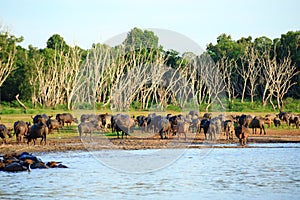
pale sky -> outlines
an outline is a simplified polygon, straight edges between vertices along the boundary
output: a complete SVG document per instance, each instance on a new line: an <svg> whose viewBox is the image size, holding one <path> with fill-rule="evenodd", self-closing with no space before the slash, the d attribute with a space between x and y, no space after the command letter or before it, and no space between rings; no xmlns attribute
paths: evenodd
<svg viewBox="0 0 300 200"><path fill-rule="evenodd" d="M93 43L102 43L117 35L124 33L135 27L143 29L165 29L179 33L194 41L204 49L209 42L216 43L216 38L223 33L229 34L235 39L251 35L253 38L262 36L266 36L273 39L290 30L295 31L300 29L300 1L296 0L285 0L283 1L275 0L170 0L55 0L0 0L0 24L8 26L10 31L15 35L25 37L22 46L27 48L29 44L41 48L46 47L46 42L50 36L56 33L60 34L69 45L75 44L85 49L90 48Z"/></svg>

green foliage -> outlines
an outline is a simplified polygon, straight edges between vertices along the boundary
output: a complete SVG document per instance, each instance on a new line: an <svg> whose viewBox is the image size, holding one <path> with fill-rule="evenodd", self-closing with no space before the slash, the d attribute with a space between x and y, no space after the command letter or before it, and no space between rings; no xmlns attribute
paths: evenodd
<svg viewBox="0 0 300 200"><path fill-rule="evenodd" d="M127 51L129 50L130 51L142 48L150 48L150 49L154 48L158 48L158 38L152 31L144 30L140 29L135 27L128 33L126 38L123 44L127 50Z"/></svg>
<svg viewBox="0 0 300 200"><path fill-rule="evenodd" d="M282 60L288 55L292 56L291 57L292 63L293 64L297 67L297 71L300 71L300 31L290 31L285 34L282 34L280 39L276 39L276 43L277 49L276 47L278 58ZM293 81L296 82L296 85L290 89L289 94L293 96L293 97L300 98L300 74L299 74L293 78Z"/></svg>
<svg viewBox="0 0 300 200"><path fill-rule="evenodd" d="M115 132L111 133L105 133L105 136L108 137L113 137L117 136L117 133Z"/></svg>
<svg viewBox="0 0 300 200"><path fill-rule="evenodd" d="M62 49L66 52L67 52L69 47L64 40L63 37L62 38L59 34L55 34L51 36L47 41L47 48L50 49L54 49L52 50L58 49Z"/></svg>
<svg viewBox="0 0 300 200"><path fill-rule="evenodd" d="M181 112L182 110L179 105L168 105L166 111L170 111Z"/></svg>
<svg viewBox="0 0 300 200"><path fill-rule="evenodd" d="M207 50L209 54L215 62L222 59L225 55L226 58L233 59L237 60L240 56L244 55L246 48L251 42L252 39L250 35L248 38L241 38L240 40L236 41L233 40L230 35L222 34L217 38L217 43L218 44L214 45L211 43L207 46Z"/></svg>
<svg viewBox="0 0 300 200"><path fill-rule="evenodd" d="M95 107L96 110L103 110L101 111L105 110L108 110L110 108L110 104L105 105L101 102L96 102Z"/></svg>
<svg viewBox="0 0 300 200"><path fill-rule="evenodd" d="M131 104L131 109L137 110L141 109L141 102L137 101L133 101L132 106Z"/></svg>
<svg viewBox="0 0 300 200"><path fill-rule="evenodd" d="M85 110L93 110L95 108L94 105L93 105L89 103L82 103L77 105L76 104L76 109Z"/></svg>
<svg viewBox="0 0 300 200"><path fill-rule="evenodd" d="M291 112L296 112L300 113L300 99L294 99L290 97L286 98L284 101L284 105L283 110Z"/></svg>
<svg viewBox="0 0 300 200"><path fill-rule="evenodd" d="M171 66L173 68L177 68L177 66L179 66L183 60L181 56L178 54L180 53L174 50L168 50L163 52L165 57L166 62L164 63L168 66Z"/></svg>
<svg viewBox="0 0 300 200"><path fill-rule="evenodd" d="M273 41L267 37L263 36L262 37L256 38L254 41L254 45L255 49L256 49L260 52L264 52L266 50L271 50L273 43Z"/></svg>
<svg viewBox="0 0 300 200"><path fill-rule="evenodd" d="M53 66L54 58L59 58L55 50L62 50L66 54L71 47L65 42L63 37L58 34L52 35L47 41L47 47L43 49L39 49L29 45L28 50L16 45L24 39L22 37L18 38L3 30L0 34L0 58L6 60L11 49L16 49L14 65L16 68L10 75L2 86L0 92L2 104L4 108L2 111L14 113L15 112L23 112L19 105L15 101L15 96L20 93L20 99L29 108L28 112L35 108L42 109L37 105L33 105L32 101L37 95L35 90L39 84L35 79L37 75L35 69L38 61L42 60L45 64L43 65L46 70ZM277 55L280 62L285 56L290 55L292 60L292 64L296 65L298 71L300 71L300 31L290 31L273 40L265 36L254 38L250 37L245 37L235 40L228 34L222 34L217 39L217 44L210 43L207 47L207 51L214 61L218 61L223 58L233 59L237 61L240 67L243 61L243 57L248 47L252 46L261 53L268 49L271 55ZM112 52L110 55L114 60L119 51L124 51L124 46L127 51L125 58L129 62L124 62L126 66L123 70L129 70L132 65L131 60L141 63L153 63L160 56L165 59L165 64L174 68L185 66L189 59L194 56L199 56L188 52L181 55L173 49L165 50L157 45L159 38L151 31L133 28L128 34L122 45L118 47L111 47L101 44L93 44L93 48L97 48L102 51L108 49ZM284 109L295 111L299 111L299 101L294 99L300 99L300 73L292 79L296 84L291 88L286 96L292 97L284 99ZM227 109L233 111L254 110L272 110L269 104L264 108L258 100L252 104L247 101L243 103L235 102L227 102L224 100L227 104ZM98 109L96 110L109 109L110 105L103 106L104 102L96 102L94 105L83 103L74 107L87 110ZM82 64L85 60L88 54L90 60L94 55L90 53L93 50L86 50L78 48L82 52L81 57ZM136 98L131 105L131 109L141 109L141 103ZM231 76L238 82L242 79L235 70ZM65 102L59 102L64 105L58 105L52 109L66 110ZM167 109L178 111L182 110L176 105L169 105ZM221 109L218 104L211 106L210 110L217 110ZM256 99L261 98L261 91L256 91ZM199 108L204 111L207 105L204 102ZM258 80L258 88L263 88L261 80ZM237 88L234 95L239 94L241 88ZM102 99L109 99L104 92ZM5 105L4 102L11 102ZM118 62L118 58L113 62ZM245 97L250 97L247 93ZM106 85L111 85L111 82Z"/></svg>

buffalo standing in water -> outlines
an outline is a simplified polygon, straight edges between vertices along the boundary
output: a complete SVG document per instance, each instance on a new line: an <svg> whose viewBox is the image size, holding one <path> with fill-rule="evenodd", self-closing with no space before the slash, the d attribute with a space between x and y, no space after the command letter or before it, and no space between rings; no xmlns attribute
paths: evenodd
<svg viewBox="0 0 300 200"><path fill-rule="evenodd" d="M235 133L237 138L239 139L240 145L244 146L245 145L246 145L248 137L249 137L249 131L245 126L241 125L236 127L235 128Z"/></svg>

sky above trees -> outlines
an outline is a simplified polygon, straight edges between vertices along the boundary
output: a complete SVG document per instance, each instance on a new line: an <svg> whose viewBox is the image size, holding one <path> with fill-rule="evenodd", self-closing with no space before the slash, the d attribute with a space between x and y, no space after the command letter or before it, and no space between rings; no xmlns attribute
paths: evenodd
<svg viewBox="0 0 300 200"><path fill-rule="evenodd" d="M64 37L68 44L76 44L83 48L90 48L92 44L98 42L102 43L114 36L128 31L134 27L166 29L180 33L190 38L205 49L206 45L211 42L216 43L216 38L223 33L229 34L235 39L246 37L250 35L254 38L262 36L266 36L273 39L290 30L295 31L300 29L300 14L298 10L300 2L296 0L279 1L257 0L248 1L232 0L188 0L184 1L176 0L167 0L161 1L155 0L149 1L129 0L125 1L117 0L104 1L94 0L77 1L69 0L48 0L44 1L34 0L23 1L13 0L9 0L0 2L0 21L3 25L8 26L11 32L18 37L23 35L24 39L21 45L27 48L29 44L41 48L45 48L47 39L52 35L56 33Z"/></svg>

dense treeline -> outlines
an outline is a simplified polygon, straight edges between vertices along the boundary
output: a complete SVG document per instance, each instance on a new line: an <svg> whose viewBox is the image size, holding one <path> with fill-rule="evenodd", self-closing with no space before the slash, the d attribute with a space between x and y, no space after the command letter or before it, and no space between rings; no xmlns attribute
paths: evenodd
<svg viewBox="0 0 300 200"><path fill-rule="evenodd" d="M227 100L232 101L237 99L242 102L246 99L260 101L264 106L271 104L274 109L282 109L284 100L288 96L299 100L300 94L300 31L289 32L276 39L272 40L264 36L254 39L250 37L233 40L230 35L222 34L217 39L217 44L210 43L203 55L196 55L190 52L180 54L174 50L167 50L157 44L159 39L153 32L134 28L128 33L127 37L121 45L113 47L102 44L93 44L92 48L86 50L76 46L69 46L60 35L56 34L48 39L46 48L40 49L30 46L26 49L17 44L23 40L4 31L0 33L0 77L1 101L9 102L15 101L17 93L21 102L31 102L32 106L55 107L62 104L66 105L68 109L89 107L96 103L118 110L125 110L135 103L142 109L148 109L154 106L165 108L171 104L176 105L182 108L188 105L205 105L206 109L216 103L223 107Z"/></svg>

